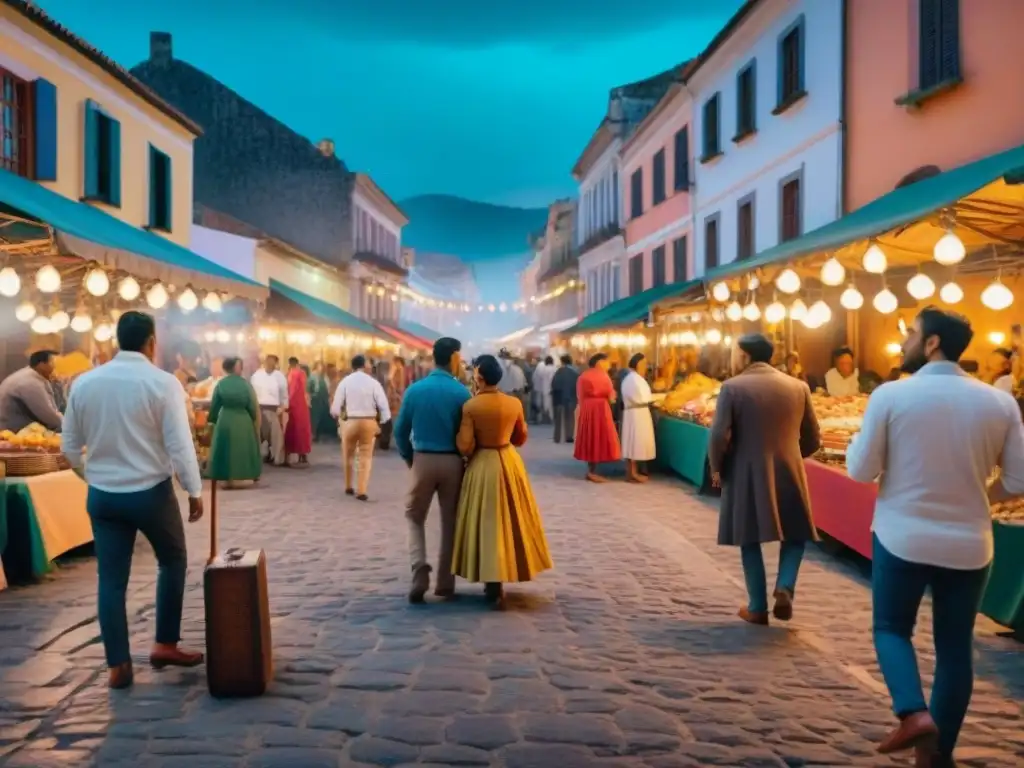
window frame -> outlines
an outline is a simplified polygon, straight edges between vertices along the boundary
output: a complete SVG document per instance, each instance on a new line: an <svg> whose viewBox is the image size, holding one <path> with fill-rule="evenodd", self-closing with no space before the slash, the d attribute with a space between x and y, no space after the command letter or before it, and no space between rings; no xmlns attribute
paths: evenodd
<svg viewBox="0 0 1024 768"><path fill-rule="evenodd" d="M959 0L918 0L918 64L917 83L919 91L928 91L953 82L959 82L962 76L962 37L961 32L962 6ZM926 18L934 23L935 45L931 47L926 40ZM947 51L947 47L952 47L953 51Z"/></svg>
<svg viewBox="0 0 1024 768"><path fill-rule="evenodd" d="M740 143L745 139L757 133L757 58L751 60L737 73L736 84L737 95L736 104L736 135L732 138L733 143ZM749 104L743 100L744 93L742 87L745 75L750 77Z"/></svg>
<svg viewBox="0 0 1024 768"><path fill-rule="evenodd" d="M702 223L703 227L703 240L704 272L705 276L710 270L721 266L721 212L716 212L705 217ZM708 236L708 229L713 224L715 229L714 248L715 257L713 263L710 262L708 256L708 243L712 240Z"/></svg>
<svg viewBox="0 0 1024 768"><path fill-rule="evenodd" d="M689 266L688 263L688 235L684 234L672 240L673 276L673 283L680 283L688 281ZM680 254L682 269L679 269L680 263Z"/></svg>
<svg viewBox="0 0 1024 768"><path fill-rule="evenodd" d="M652 157L652 207L660 204L667 199L666 154L665 148L661 147Z"/></svg>
<svg viewBox="0 0 1024 768"><path fill-rule="evenodd" d="M172 232L173 226L173 164L170 156L151 144L148 147L149 173L149 186L150 204L148 222L146 229L168 233ZM160 178L157 174L158 166L163 166L166 176ZM167 195L163 203L163 210L160 210L159 199L160 195Z"/></svg>
<svg viewBox="0 0 1024 768"><path fill-rule="evenodd" d="M659 287L667 284L666 259L666 244L663 243L651 250L652 262L652 287Z"/></svg>
<svg viewBox="0 0 1024 768"><path fill-rule="evenodd" d="M778 197L779 243L787 242L798 238L804 234L804 203L805 199L804 170L802 166L801 168L781 178L778 183ZM790 237L786 237L785 222L785 188L794 181L798 184L799 201L796 214L797 224L797 233Z"/></svg>
<svg viewBox="0 0 1024 768"><path fill-rule="evenodd" d="M756 238L756 191L753 191L737 200L737 231L736 262L746 261L754 257L757 253ZM742 211L749 206L750 216L749 251L745 256L741 252L742 239L741 234Z"/></svg>
<svg viewBox="0 0 1024 768"><path fill-rule="evenodd" d="M674 173L673 188L677 192L690 190L690 148L689 125L685 125L677 131L674 136Z"/></svg>
<svg viewBox="0 0 1024 768"><path fill-rule="evenodd" d="M643 215L643 170L642 166L635 169L630 176L630 220L638 218Z"/></svg>
<svg viewBox="0 0 1024 768"><path fill-rule="evenodd" d="M0 167L23 178L32 180L35 176L35 107L32 83L0 65ZM12 110L14 117L15 133L11 138L13 157L8 157L3 147L5 141L3 133L3 116L6 110ZM11 104L6 99L6 86L10 81L14 100Z"/></svg>
<svg viewBox="0 0 1024 768"><path fill-rule="evenodd" d="M718 91L706 100L702 108L702 155L699 161L703 164L710 162L723 154L721 139L721 92ZM708 118L710 114L714 114L714 132L709 129L710 122Z"/></svg>
<svg viewBox="0 0 1024 768"><path fill-rule="evenodd" d="M777 41L777 104L772 114L777 116L785 112L807 96L807 89L806 24L805 15L801 14L779 34ZM787 75L785 50L787 41L795 34L797 35L797 63L796 82L792 84L787 82Z"/></svg>
<svg viewBox="0 0 1024 768"><path fill-rule="evenodd" d="M641 252L629 257L628 268L629 296L635 296L644 291L644 260L645 254ZM637 269L635 265L639 265Z"/></svg>

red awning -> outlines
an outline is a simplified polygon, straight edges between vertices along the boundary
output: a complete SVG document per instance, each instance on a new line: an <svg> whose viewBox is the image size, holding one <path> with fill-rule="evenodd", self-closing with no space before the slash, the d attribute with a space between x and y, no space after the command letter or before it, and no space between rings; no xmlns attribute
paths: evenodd
<svg viewBox="0 0 1024 768"><path fill-rule="evenodd" d="M422 350L429 350L434 346L429 342L412 334L387 325L376 323L377 327L396 339L400 343L413 349Z"/></svg>

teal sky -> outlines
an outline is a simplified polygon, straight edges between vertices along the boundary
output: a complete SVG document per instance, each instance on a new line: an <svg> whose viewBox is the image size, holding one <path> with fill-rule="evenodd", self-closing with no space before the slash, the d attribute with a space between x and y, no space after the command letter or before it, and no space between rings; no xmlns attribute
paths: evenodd
<svg viewBox="0 0 1024 768"><path fill-rule="evenodd" d="M574 191L570 169L603 114L608 88L652 75L697 54L740 4L740 0L315 0L43 0L37 4L127 68L147 57L150 30L172 32L175 56L200 67L309 138L333 138L339 154L352 168L370 173L396 200L424 193L452 194L495 203L538 207Z"/></svg>

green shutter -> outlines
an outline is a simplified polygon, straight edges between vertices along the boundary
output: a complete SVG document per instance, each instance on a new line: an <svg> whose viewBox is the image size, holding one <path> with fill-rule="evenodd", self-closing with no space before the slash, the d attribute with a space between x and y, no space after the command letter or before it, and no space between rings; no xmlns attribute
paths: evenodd
<svg viewBox="0 0 1024 768"><path fill-rule="evenodd" d="M157 228L160 223L158 205L157 185L158 169L158 154L156 149L151 145L148 146L148 187L149 203L148 228Z"/></svg>
<svg viewBox="0 0 1024 768"><path fill-rule="evenodd" d="M172 173L173 169L170 156L166 155L162 155L162 159L164 167L163 183L164 185L164 229L169 232L173 229L173 180Z"/></svg>
<svg viewBox="0 0 1024 768"><path fill-rule="evenodd" d="M87 200L96 200L99 195L99 137L100 131L99 124L101 117L98 105L90 99L85 102L83 155L84 159L84 175L83 198Z"/></svg>
<svg viewBox="0 0 1024 768"><path fill-rule="evenodd" d="M120 122L108 116L106 118L109 122L109 132L108 136L109 146L109 167L110 185L109 194L107 202L112 206L120 207L121 203L121 135Z"/></svg>
<svg viewBox="0 0 1024 768"><path fill-rule="evenodd" d="M40 78L33 82L33 94L35 129L33 178L37 181L57 181L58 135L57 87L48 81Z"/></svg>

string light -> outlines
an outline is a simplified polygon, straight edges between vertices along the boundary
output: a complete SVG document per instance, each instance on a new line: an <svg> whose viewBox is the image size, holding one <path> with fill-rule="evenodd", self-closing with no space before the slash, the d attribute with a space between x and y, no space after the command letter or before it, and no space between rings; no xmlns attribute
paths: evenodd
<svg viewBox="0 0 1024 768"><path fill-rule="evenodd" d="M10 298L15 296L21 291L21 281L20 277L15 270L10 267L5 267L0 272L0 295Z"/></svg>

